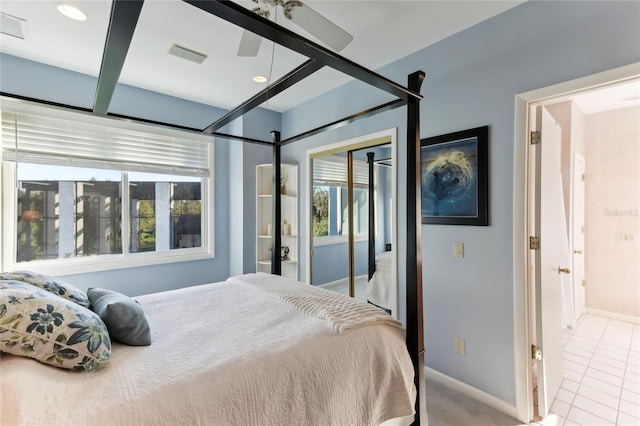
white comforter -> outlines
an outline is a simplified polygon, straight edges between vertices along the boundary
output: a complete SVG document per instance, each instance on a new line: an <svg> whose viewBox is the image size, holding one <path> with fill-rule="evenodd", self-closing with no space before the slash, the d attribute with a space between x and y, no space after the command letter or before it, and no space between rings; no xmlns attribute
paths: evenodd
<svg viewBox="0 0 640 426"><path fill-rule="evenodd" d="M114 343L111 366L98 372L75 372L54 368L29 359L3 354L0 366L1 424L66 425L76 424L185 425L376 425L388 419L413 415L413 369L405 347L403 330L389 318L377 316L374 307L369 322L365 310L340 296L306 285L303 289L315 302L311 305L290 291L301 284L265 274L252 274L217 283L137 297L144 308L152 330L152 346L137 348Z"/></svg>

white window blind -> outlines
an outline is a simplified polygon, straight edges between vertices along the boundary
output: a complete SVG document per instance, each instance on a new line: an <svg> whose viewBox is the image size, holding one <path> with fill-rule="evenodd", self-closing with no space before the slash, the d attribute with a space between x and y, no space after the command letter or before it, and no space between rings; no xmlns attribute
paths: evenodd
<svg viewBox="0 0 640 426"><path fill-rule="evenodd" d="M328 155L312 159L314 185L337 186L347 186L348 175L347 157L335 155ZM354 187L359 188L364 188L368 187L368 163L361 160L353 160L353 171Z"/></svg>
<svg viewBox="0 0 640 426"><path fill-rule="evenodd" d="M212 137L197 135L133 123L125 122L99 117L91 117L81 114L56 111L57 118L28 112L6 110L3 104L1 151L3 160L61 165L70 165L158 173L168 173L195 176L209 176L209 153Z"/></svg>

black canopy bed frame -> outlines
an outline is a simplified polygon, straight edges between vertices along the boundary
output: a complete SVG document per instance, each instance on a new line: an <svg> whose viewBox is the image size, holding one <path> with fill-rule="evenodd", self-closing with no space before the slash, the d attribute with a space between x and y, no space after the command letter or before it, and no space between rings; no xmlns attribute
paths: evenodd
<svg viewBox="0 0 640 426"><path fill-rule="evenodd" d="M426 408L424 384L424 350L422 298L421 232L420 209L420 135L419 102L422 98L419 92L425 76L421 70L408 75L407 88L395 83L309 40L270 21L231 1L205 1L183 0L189 4L305 56L308 60L203 129L195 128L112 113L108 109L131 43L144 1L140 0L113 0L110 19L93 108L85 108L26 97L16 94L1 92L2 96L30 101L65 109L163 126L186 131L210 135L219 138L271 146L273 150L273 194L279 193L281 148L286 145L345 125L354 121L403 106L407 106L407 165L406 188L407 192L406 247L406 343L415 371L414 381L417 392L414 424L420 424L422 418L426 419ZM267 100L326 66L332 68L393 95L396 99L342 118L294 136L282 139L279 131L273 131L271 141L220 133L220 129ZM272 243L274 248L281 245L280 197L274 197ZM281 271L281 259L277 250L273 250L272 273L280 275Z"/></svg>

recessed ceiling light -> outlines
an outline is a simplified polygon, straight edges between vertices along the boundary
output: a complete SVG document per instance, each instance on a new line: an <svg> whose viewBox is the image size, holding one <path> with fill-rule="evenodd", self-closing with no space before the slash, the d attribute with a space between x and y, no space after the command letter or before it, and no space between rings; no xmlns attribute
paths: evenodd
<svg viewBox="0 0 640 426"><path fill-rule="evenodd" d="M61 4L57 6L58 11L68 18L79 21L84 21L87 19L85 14L81 10L74 6L67 4Z"/></svg>
<svg viewBox="0 0 640 426"><path fill-rule="evenodd" d="M257 83L263 83L267 82L268 79L264 76L260 75L257 75L253 77L253 81Z"/></svg>

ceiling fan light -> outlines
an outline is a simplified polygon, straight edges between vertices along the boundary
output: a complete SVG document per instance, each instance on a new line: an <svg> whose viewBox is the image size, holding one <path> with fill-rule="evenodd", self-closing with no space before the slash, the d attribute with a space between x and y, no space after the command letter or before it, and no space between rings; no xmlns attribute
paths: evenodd
<svg viewBox="0 0 640 426"><path fill-rule="evenodd" d="M269 80L264 76L260 75L257 75L252 78L254 82L259 83L265 83Z"/></svg>
<svg viewBox="0 0 640 426"><path fill-rule="evenodd" d="M337 52L342 51L353 40L353 36L325 17L307 5L297 0L290 0L285 3L284 15L304 30L324 43Z"/></svg>
<svg viewBox="0 0 640 426"><path fill-rule="evenodd" d="M58 11L65 16L71 19L79 21L85 21L87 18L85 14L81 10L74 6L67 4L61 4L57 6Z"/></svg>

